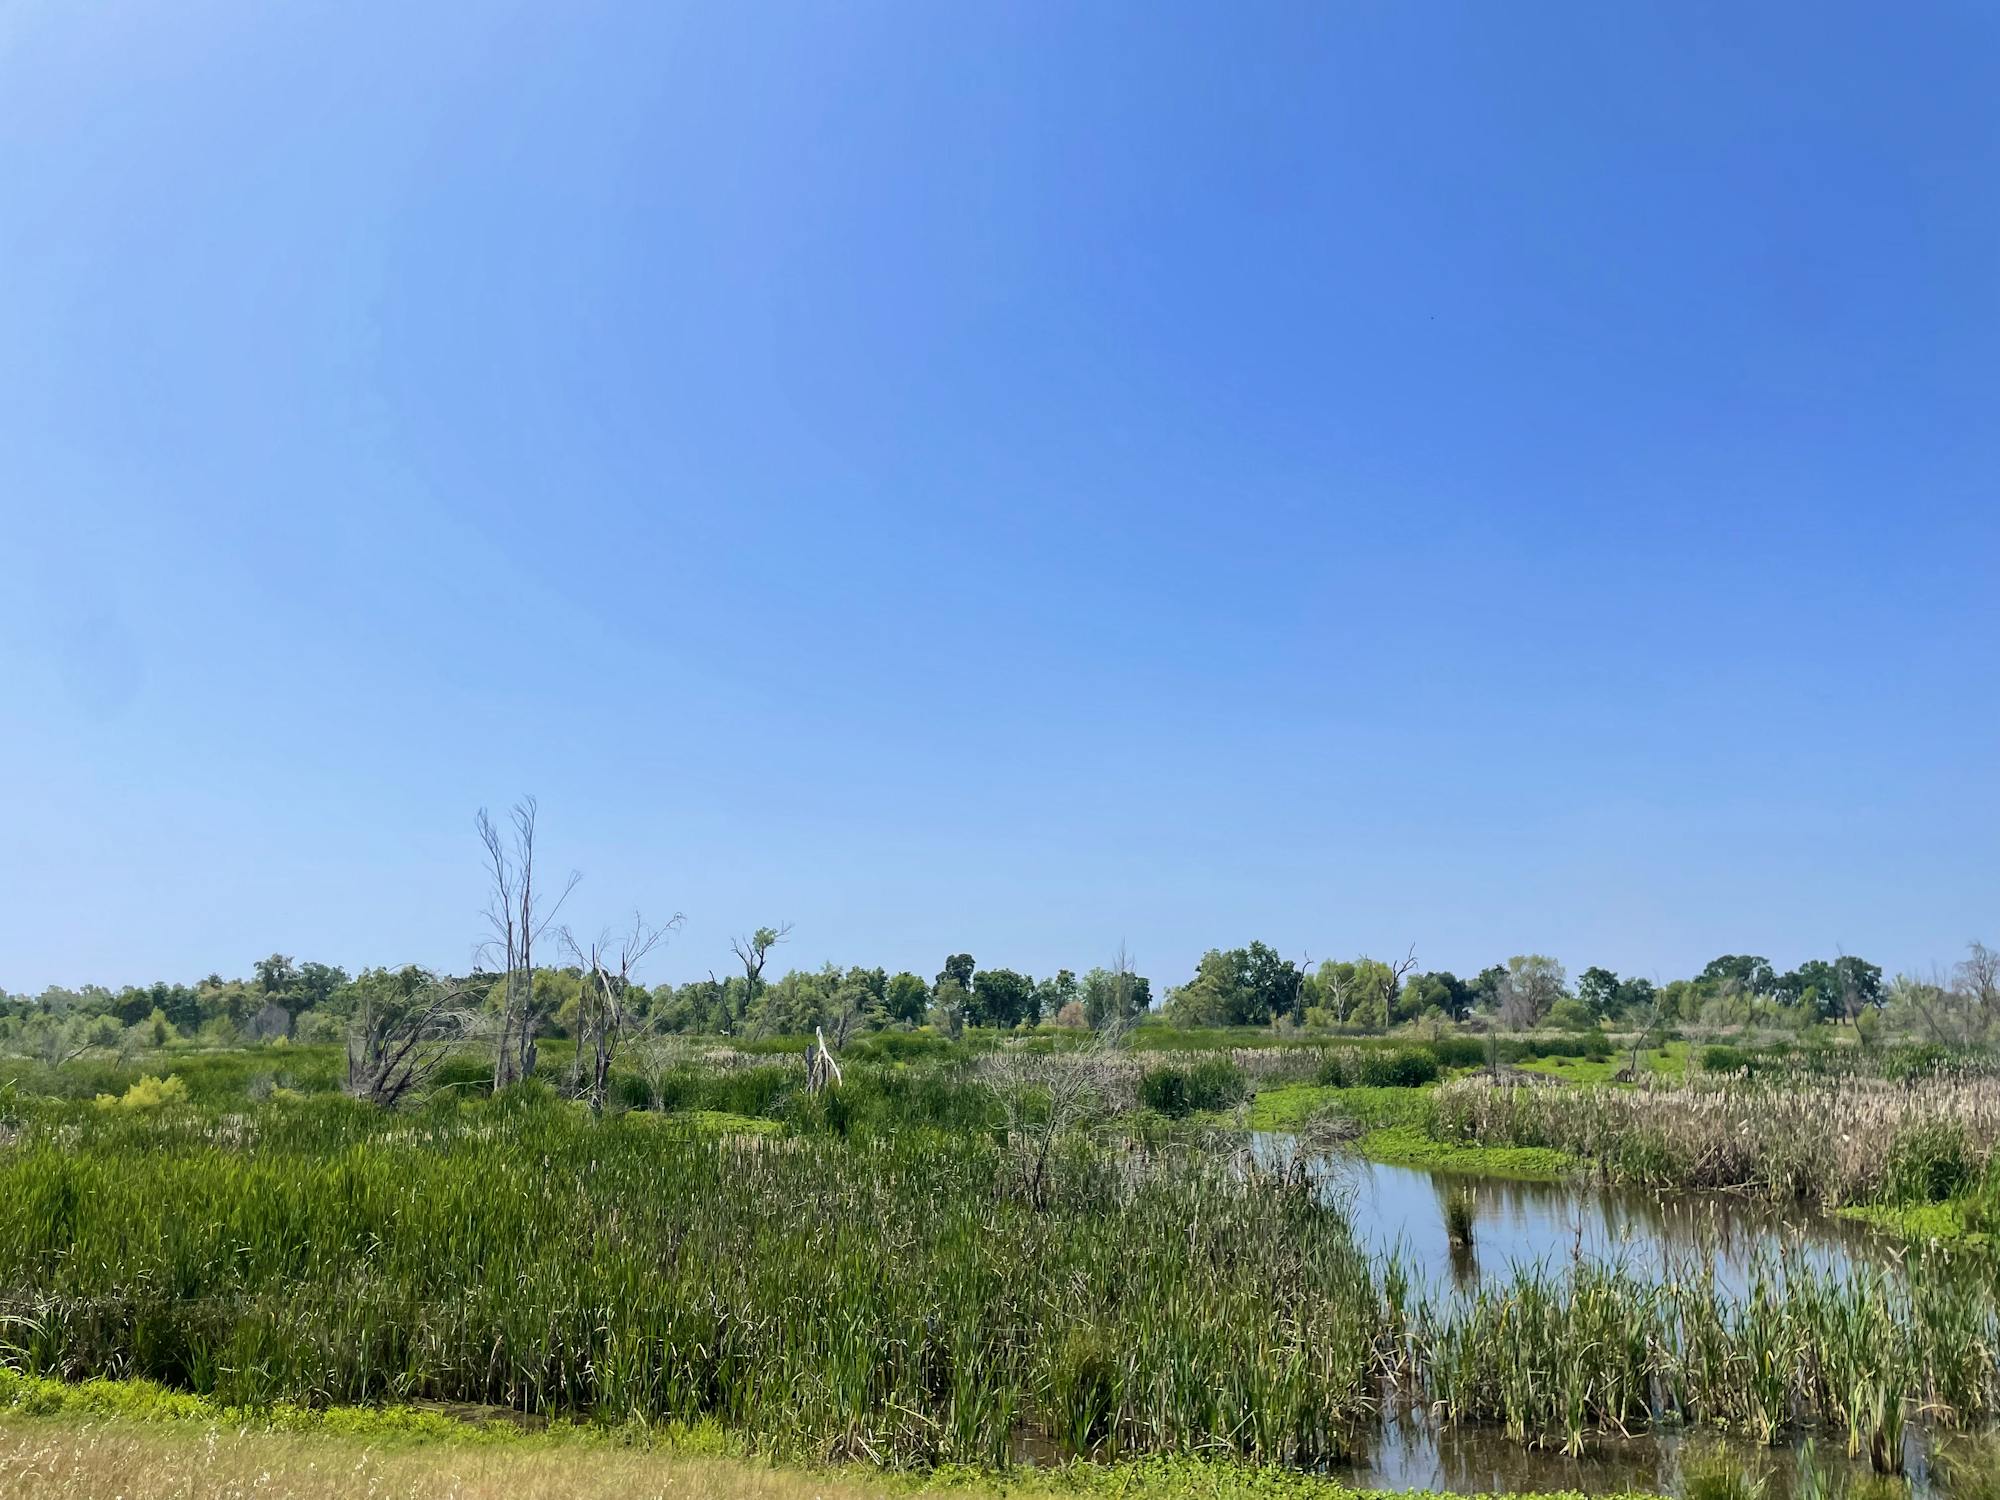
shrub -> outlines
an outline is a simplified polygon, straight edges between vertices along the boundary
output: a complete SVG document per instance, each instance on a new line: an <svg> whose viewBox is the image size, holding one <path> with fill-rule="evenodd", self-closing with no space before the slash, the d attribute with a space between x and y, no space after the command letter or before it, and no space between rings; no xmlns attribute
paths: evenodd
<svg viewBox="0 0 2000 1500"><path fill-rule="evenodd" d="M1459 1068L1483 1066L1487 1062L1486 1043L1483 1039L1467 1036L1453 1036L1434 1039L1427 1045L1443 1067Z"/></svg>
<svg viewBox="0 0 2000 1500"><path fill-rule="evenodd" d="M1890 1149L1885 1176L1886 1189L1896 1201L1907 1203L1938 1203L1957 1196L1971 1186L1976 1176L1973 1160L1962 1131L1950 1123L1926 1122L1897 1135Z"/></svg>
<svg viewBox="0 0 2000 1500"><path fill-rule="evenodd" d="M1318 1080L1323 1086L1356 1087L1419 1087L1436 1081L1441 1073L1437 1054L1428 1047L1406 1047L1393 1049L1342 1048L1327 1055L1320 1068Z"/></svg>
<svg viewBox="0 0 2000 1500"><path fill-rule="evenodd" d="M1701 1065L1704 1071L1712 1073L1729 1073L1750 1072L1753 1067L1752 1059L1745 1051L1732 1045L1714 1044L1704 1048L1700 1056Z"/></svg>
<svg viewBox="0 0 2000 1500"><path fill-rule="evenodd" d="M1226 1058L1207 1058L1190 1066L1158 1068L1148 1073L1140 1081L1139 1098L1143 1105L1171 1118L1182 1118L1199 1111L1228 1108L1242 1101L1249 1091L1242 1070Z"/></svg>
<svg viewBox="0 0 2000 1500"><path fill-rule="evenodd" d="M1564 999L1556 1002L1551 1008L1546 1019L1546 1025L1565 1031L1581 1033L1596 1029L1597 1021L1587 1004L1575 999Z"/></svg>
<svg viewBox="0 0 2000 1500"><path fill-rule="evenodd" d="M186 1101L189 1091L184 1080L177 1076L159 1077L144 1075L120 1096L99 1093L94 1101L99 1109L148 1110Z"/></svg>
<svg viewBox="0 0 2000 1500"><path fill-rule="evenodd" d="M1608 1038L1602 1031L1594 1029L1586 1034L1574 1036L1522 1039L1517 1041L1502 1040L1502 1059L1513 1061L1541 1058L1587 1058L1600 1061L1612 1055L1613 1049Z"/></svg>

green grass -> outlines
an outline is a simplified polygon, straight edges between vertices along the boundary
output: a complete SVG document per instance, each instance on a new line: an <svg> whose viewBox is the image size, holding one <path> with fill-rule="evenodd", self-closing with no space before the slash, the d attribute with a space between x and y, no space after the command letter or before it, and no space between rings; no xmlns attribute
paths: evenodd
<svg viewBox="0 0 2000 1500"><path fill-rule="evenodd" d="M395 1408L239 1409L169 1393L136 1381L74 1385L0 1378L0 1441L23 1440L10 1459L33 1454L25 1475L0 1477L26 1478L25 1494L58 1481L64 1494L272 1493L330 1497L357 1492L404 1494L508 1494L607 1496L641 1493L727 1500L852 1500L878 1496L1043 1497L1051 1500L1460 1500L1452 1495L1358 1489L1326 1475L1207 1456L1162 1457L992 1472L953 1465L889 1472L859 1463L822 1462L777 1468L721 1429L523 1427L469 1422L434 1412ZM1519 1495L1516 1500L1583 1500L1564 1492ZM1633 1493L1612 1500L1653 1500Z"/></svg>
<svg viewBox="0 0 2000 1500"><path fill-rule="evenodd" d="M1545 1148L1465 1145L1436 1140L1420 1125L1394 1125L1367 1131L1356 1144L1362 1156L1389 1164L1520 1180L1554 1180L1568 1173L1577 1163L1567 1153Z"/></svg>
<svg viewBox="0 0 2000 1500"><path fill-rule="evenodd" d="M1895 1205L1857 1205L1835 1210L1839 1216L1861 1222L1908 1240L1919 1241L1954 1242L1969 1245L1985 1243L1987 1235L1967 1230L1962 1205L1956 1201Z"/></svg>
<svg viewBox="0 0 2000 1500"><path fill-rule="evenodd" d="M1524 1060L1517 1065L1524 1070L1538 1072L1573 1083L1610 1083L1631 1061L1630 1051L1623 1051L1603 1059L1579 1058L1540 1058ZM1664 1078L1682 1077L1686 1070L1687 1044L1675 1042L1642 1051L1639 1059L1641 1071Z"/></svg>
<svg viewBox="0 0 2000 1500"><path fill-rule="evenodd" d="M1428 1089L1376 1088L1340 1088L1300 1084L1261 1091L1250 1104L1247 1123L1251 1129L1281 1131L1301 1129L1317 1117L1345 1115L1364 1127L1355 1147L1362 1156L1389 1164L1524 1180L1556 1180L1575 1166L1575 1157L1545 1148L1459 1144L1434 1139L1429 1132Z"/></svg>
<svg viewBox="0 0 2000 1500"><path fill-rule="evenodd" d="M1248 1128L1259 1130L1296 1130L1320 1115L1345 1115L1366 1129L1380 1126L1417 1123L1425 1117L1427 1088L1365 1087L1346 1088L1309 1084L1292 1084L1260 1091L1251 1102L1247 1117Z"/></svg>
<svg viewBox="0 0 2000 1500"><path fill-rule="evenodd" d="M690 1128L699 1133L718 1136L767 1136L781 1134L784 1127L779 1121L719 1110L698 1109L657 1116L658 1123L670 1127Z"/></svg>

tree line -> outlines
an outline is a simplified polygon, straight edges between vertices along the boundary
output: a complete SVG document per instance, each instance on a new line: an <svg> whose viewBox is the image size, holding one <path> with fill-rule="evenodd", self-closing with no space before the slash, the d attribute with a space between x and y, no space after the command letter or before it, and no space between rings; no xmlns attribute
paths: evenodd
<svg viewBox="0 0 2000 1500"><path fill-rule="evenodd" d="M572 1082L600 1096L619 1037L635 1032L760 1037L827 1032L837 1044L859 1032L930 1025L951 1036L968 1027L1008 1030L1046 1025L1099 1031L1158 1010L1184 1027L1286 1026L1350 1033L1481 1021L1515 1029L1769 1020L1843 1023L1865 1031L1887 1005L1932 1040L1960 1045L2000 1040L2000 956L1977 942L1951 971L1884 982L1882 967L1845 953L1780 971L1762 955L1720 955L1695 975L1663 984L1592 965L1572 982L1563 964L1545 954L1516 955L1468 977L1420 967L1413 948L1400 959L1293 960L1263 942L1205 952L1191 977L1159 998L1122 949L1110 964L1039 978L1011 967L980 968L970 952L949 953L935 976L854 965L765 974L792 931L790 924L760 925L731 941L736 969L680 984L645 985L637 971L683 920L649 923L642 917L586 938L562 920L580 877L547 882L536 868L537 803L526 797L498 824L482 808L475 819L488 891L487 932L470 973L448 976L409 966L358 973L276 952L253 963L250 977L123 987L50 988L35 997L0 994L0 1043L55 1064L90 1049L280 1040L347 1041L358 1089L407 1089L453 1040L491 1041L496 1089L535 1073L537 1041L551 1035L575 1040Z"/></svg>

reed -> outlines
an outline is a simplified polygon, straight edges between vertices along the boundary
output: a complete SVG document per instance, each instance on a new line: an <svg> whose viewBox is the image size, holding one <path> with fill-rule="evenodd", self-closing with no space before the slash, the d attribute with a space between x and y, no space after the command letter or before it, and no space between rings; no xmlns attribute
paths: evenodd
<svg viewBox="0 0 2000 1500"><path fill-rule="evenodd" d="M1434 1129L1441 1139L1478 1144L1550 1147L1583 1157L1612 1179L1658 1188L1711 1188L1749 1191L1776 1199L1836 1205L1905 1200L1913 1193L1942 1197L1985 1170L2000 1139L2000 1078L1953 1073L1898 1083L1861 1077L1764 1079L1704 1078L1632 1088L1601 1086L1529 1088L1470 1078L1443 1085L1434 1095Z"/></svg>
<svg viewBox="0 0 2000 1500"><path fill-rule="evenodd" d="M1219 1453L1306 1466L1338 1459L1387 1402L1421 1401L1445 1423L1497 1424L1519 1443L1579 1451L1592 1437L1666 1422L1775 1440L1808 1430L1893 1474L1908 1420L1971 1426L2000 1413L2000 1317L1994 1281L1935 1255L1836 1276L1792 1256L1759 1263L1746 1290L1718 1287L1711 1263L1655 1279L1616 1265L1547 1265L1462 1292L1416 1285L1401 1262L1363 1257L1340 1207L1302 1173L1260 1170L1173 1134L1156 1146L1081 1131L1062 1142L1032 1198L1020 1190L991 1092L962 1060L918 1069L856 1061L842 1089L807 1097L776 1062L692 1074L686 1101L707 1111L760 1104L786 1131L755 1137L728 1125L743 1114L630 1111L597 1118L535 1086L477 1099L446 1093L392 1116L338 1097L277 1097L233 1108L170 1101L141 1110L47 1101L19 1111L0 1163L0 1335L20 1369L63 1378L140 1376L242 1405L444 1401L603 1421L716 1422L775 1452L907 1464L1007 1465L1024 1441L1088 1456Z"/></svg>

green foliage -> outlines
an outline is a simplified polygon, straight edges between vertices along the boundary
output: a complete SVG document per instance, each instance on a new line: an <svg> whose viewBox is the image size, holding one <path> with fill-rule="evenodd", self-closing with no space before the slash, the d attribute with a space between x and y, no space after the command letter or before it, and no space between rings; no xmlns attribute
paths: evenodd
<svg viewBox="0 0 2000 1500"><path fill-rule="evenodd" d="M1946 1122L1929 1122L1898 1134L1891 1145L1886 1172L1886 1197L1893 1203L1938 1203L1956 1197L1968 1189L1980 1172L1961 1128Z"/></svg>
<svg viewBox="0 0 2000 1500"><path fill-rule="evenodd" d="M150 1110L185 1102L189 1091L184 1080L172 1075L165 1077L144 1076L134 1083L122 1095L98 1094L94 1104L101 1110L107 1109L131 1111Z"/></svg>
<svg viewBox="0 0 2000 1500"><path fill-rule="evenodd" d="M1143 1075L1138 1092L1141 1104L1169 1118L1180 1119L1197 1112L1227 1109L1242 1101L1248 1094L1247 1083L1241 1069L1225 1058L1206 1058L1187 1067L1156 1068Z"/></svg>
<svg viewBox="0 0 2000 1500"><path fill-rule="evenodd" d="M1318 1072L1318 1080L1323 1086L1417 1088L1437 1081L1442 1072L1437 1053L1427 1046L1407 1046L1390 1049L1339 1048L1327 1053Z"/></svg>
<svg viewBox="0 0 2000 1500"><path fill-rule="evenodd" d="M1304 1003L1303 976L1298 967L1261 942L1253 942L1244 948L1208 951L1199 962L1194 979L1168 993L1167 1012L1177 1025L1196 1027L1265 1024L1279 1016L1300 1014Z"/></svg>
<svg viewBox="0 0 2000 1500"><path fill-rule="evenodd" d="M1741 1073L1750 1071L1753 1066L1753 1059L1741 1048L1724 1044L1713 1044L1703 1048L1699 1058L1703 1071L1711 1073Z"/></svg>
<svg viewBox="0 0 2000 1500"><path fill-rule="evenodd" d="M598 1119L531 1086L433 1113L382 1119L359 1107L264 1109L239 1129L188 1118L170 1130L140 1119L22 1143L0 1160L0 1312L34 1311L11 1335L27 1373L127 1371L236 1405L422 1400L504 1406L541 1415L688 1423L715 1417L790 1454L820 1454L836 1441L889 1462L1003 1465L1021 1425L1131 1452L1204 1450L1307 1463L1331 1457L1372 1404L1371 1352L1346 1331L1371 1300L1367 1267L1336 1212L1194 1155L1135 1180L1080 1158L1042 1211L1010 1195L999 1150L979 1132L909 1131L850 1145L829 1131L758 1149L739 1134L637 1113ZM1272 1296L1292 1276L1314 1289L1310 1298Z"/></svg>

